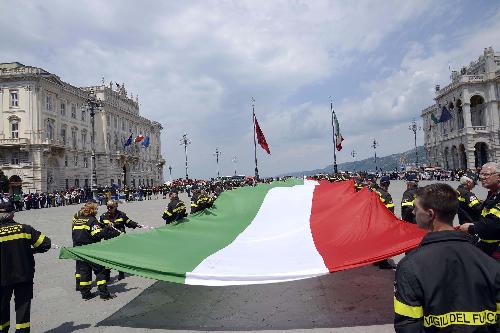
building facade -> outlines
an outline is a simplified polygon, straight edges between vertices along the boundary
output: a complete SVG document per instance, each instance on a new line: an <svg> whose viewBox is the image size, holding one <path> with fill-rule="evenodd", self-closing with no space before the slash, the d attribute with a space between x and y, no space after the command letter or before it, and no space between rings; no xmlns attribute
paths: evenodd
<svg viewBox="0 0 500 333"><path fill-rule="evenodd" d="M458 71L453 71L451 75L451 83L443 88L436 86L435 93L435 104L423 110L421 114L424 130L424 145L430 166L438 166L448 169L473 169L481 166L487 162L500 160L500 58L500 54L490 47L485 49L483 54L475 61ZM451 119L435 124L431 116L439 120L445 106L451 115Z"/></svg>
<svg viewBox="0 0 500 333"><path fill-rule="evenodd" d="M109 186L113 184L132 186L153 186L163 183L163 169L165 162L161 155L161 133L162 127L159 123L140 116L138 100L128 97L124 85L113 84L79 88L64 82L57 76L39 68L23 65L19 63L2 63L0 67L0 168L9 179L13 191L53 191L73 188L90 187L92 170L91 161L92 141L91 113L87 103L88 96L91 91L102 101L102 107L95 111L95 149L97 186ZM123 146L131 134L134 139L140 134L149 139L149 145L133 142L128 147Z"/></svg>

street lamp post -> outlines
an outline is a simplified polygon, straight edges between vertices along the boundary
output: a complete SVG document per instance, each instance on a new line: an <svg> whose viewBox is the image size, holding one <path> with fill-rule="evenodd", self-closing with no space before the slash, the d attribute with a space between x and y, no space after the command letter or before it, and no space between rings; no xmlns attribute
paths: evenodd
<svg viewBox="0 0 500 333"><path fill-rule="evenodd" d="M188 163L187 150L187 146L192 143L191 142L187 136L189 134L185 133L180 141L180 145L184 145L185 155L185 177L187 181L189 179L188 172Z"/></svg>
<svg viewBox="0 0 500 333"><path fill-rule="evenodd" d="M236 166L238 161L237 156L234 156L232 159L232 161L234 165L234 174L236 177L237 173L237 169Z"/></svg>
<svg viewBox="0 0 500 333"><path fill-rule="evenodd" d="M377 160L376 149L379 144L375 139L373 139L372 146L374 150L374 154L375 168L376 174L378 171Z"/></svg>
<svg viewBox="0 0 500 333"><path fill-rule="evenodd" d="M421 130L421 127L417 125L416 121L417 120L413 119L409 126L409 130L413 131L414 135L414 139L415 155L415 167L418 169L419 164L418 159L418 152L417 148L416 137L417 131Z"/></svg>
<svg viewBox="0 0 500 333"><path fill-rule="evenodd" d="M219 160L219 156L223 155L222 154L222 153L218 147L216 147L216 149L213 155L216 156L217 170L217 178L220 178Z"/></svg>
<svg viewBox="0 0 500 333"><path fill-rule="evenodd" d="M170 181L172 181L172 167L173 166L169 165L168 168L169 169Z"/></svg>
<svg viewBox="0 0 500 333"><path fill-rule="evenodd" d="M353 157L354 163L353 161L354 165L353 163L354 172L356 171L356 167L355 163L356 163L355 159L357 154L354 149L353 149L350 155Z"/></svg>
<svg viewBox="0 0 500 333"><path fill-rule="evenodd" d="M95 117L96 111L103 106L103 102L96 97L94 90L90 90L90 91L86 100L87 105L90 112L91 126L91 168L92 172L91 177L91 186L92 196L94 200L97 200L97 179L96 168L95 145Z"/></svg>

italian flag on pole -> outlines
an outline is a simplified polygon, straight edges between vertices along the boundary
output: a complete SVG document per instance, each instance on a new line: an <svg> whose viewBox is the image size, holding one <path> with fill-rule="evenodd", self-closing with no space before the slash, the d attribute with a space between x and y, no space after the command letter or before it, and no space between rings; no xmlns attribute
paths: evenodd
<svg viewBox="0 0 500 333"><path fill-rule="evenodd" d="M129 234L91 245L61 249L60 258L86 260L126 272L154 279L187 284L216 286L256 284L290 281L323 275L332 272L361 266L400 254L417 246L425 233L414 226L399 220L381 203L377 195L367 190L355 192L353 181L334 183L295 179L286 181L241 188L222 193L212 209L192 215L182 223L161 227L149 232Z"/></svg>

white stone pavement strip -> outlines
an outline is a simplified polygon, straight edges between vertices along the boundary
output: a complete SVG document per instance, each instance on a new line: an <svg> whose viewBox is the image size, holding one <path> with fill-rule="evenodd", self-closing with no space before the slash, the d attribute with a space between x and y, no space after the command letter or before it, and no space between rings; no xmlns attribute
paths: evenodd
<svg viewBox="0 0 500 333"><path fill-rule="evenodd" d="M97 297L89 301L83 301L75 288L74 272L76 263L71 260L58 260L59 249L51 249L48 253L36 255L35 296L32 305L32 332L60 333L65 332L160 332L173 330L190 331L263 331L284 330L326 332L393 332L392 322L393 270L379 270L372 266L332 274L322 277L293 282L256 286L210 287L181 285L156 281L129 275L122 281L113 280L109 287L118 297L109 301L102 301ZM30 224L50 237L55 245L71 246L71 218L81 205L63 207L18 212L15 217L18 222ZM125 203L119 207L138 223L153 227L163 226L161 216L167 200L159 200ZM395 200L397 214L405 182L392 181L390 191ZM479 186L474 191L483 199L487 192ZM13 302L11 308L11 323L15 317ZM127 231L130 232L148 232L147 228ZM105 206L100 206L99 213L105 212ZM181 198L187 202L187 197L181 194ZM111 276L116 277L117 272L113 271Z"/></svg>

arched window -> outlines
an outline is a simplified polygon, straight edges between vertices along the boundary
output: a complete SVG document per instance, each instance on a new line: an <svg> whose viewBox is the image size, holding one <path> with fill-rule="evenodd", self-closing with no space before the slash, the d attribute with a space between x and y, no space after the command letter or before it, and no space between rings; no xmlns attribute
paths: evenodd
<svg viewBox="0 0 500 333"><path fill-rule="evenodd" d="M457 112L457 123L458 129L463 129L464 127L464 120L463 109L461 100L458 100L456 104Z"/></svg>
<svg viewBox="0 0 500 333"><path fill-rule="evenodd" d="M475 95L471 97L470 102L471 118L472 122L472 126L486 126L484 110L484 100L482 96L478 95Z"/></svg>

